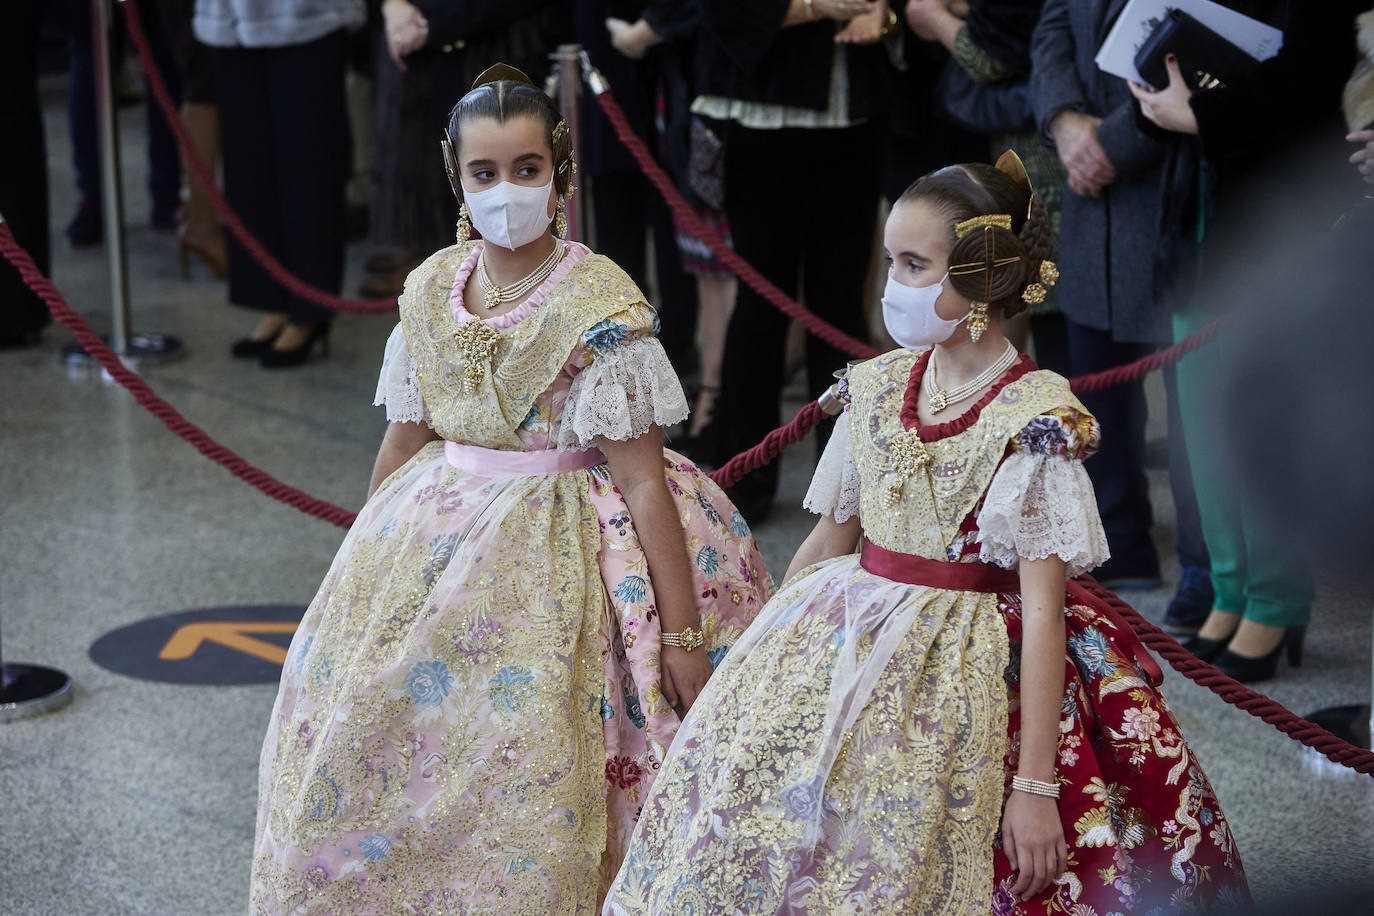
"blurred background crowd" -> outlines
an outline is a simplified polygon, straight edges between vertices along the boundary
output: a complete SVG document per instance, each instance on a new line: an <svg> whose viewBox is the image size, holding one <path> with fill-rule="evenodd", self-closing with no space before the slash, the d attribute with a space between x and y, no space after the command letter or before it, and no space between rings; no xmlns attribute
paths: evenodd
<svg viewBox="0 0 1374 916"><path fill-rule="evenodd" d="M698 213L767 278L838 328L882 346L880 224L888 204L922 173L1016 149L1056 221L1063 282L1009 332L1042 366L1072 377L1111 368L1167 346L1274 289L1262 267L1321 274L1329 301L1369 282L1342 274L1374 234L1367 195L1374 184L1374 13L1368 0L1228 0L1227 5L1285 31L1283 50L1245 79L1193 92L1178 79L1155 93L1099 70L1093 58L1126 0L155 0L126 0L137 7L199 157L214 167L231 206L288 271L322 289L342 293L346 243L366 236L376 247L357 297L397 297L409 270L452 240L457 214L437 141L450 108L486 66L503 60L544 81L559 44L584 46L636 128ZM626 269L660 311L663 340L697 407L674 444L705 465L720 464L780 424L783 386L803 372L807 392L821 392L847 354L797 329L676 222L590 97L584 95L577 164L590 244ZM1209 357L1164 370L1180 581L1164 622L1198 654L1244 681L1274 676L1282 653L1298 662L1314 595L1312 565L1255 502L1264 477L1236 473L1235 455L1212 432L1241 415L1258 448L1278 434L1260 396L1234 412L1224 343ZM0 213L46 272L50 234L75 247L103 244L90 0L52 0L0 8ZM110 29L119 101L146 106L149 212L128 214L163 232L183 274L205 271L226 279L228 301L258 313L228 348L271 369L305 365L326 348L332 312L286 292L224 230L139 77L117 13ZM1142 382L1082 396L1105 430L1102 450L1088 465L1113 553L1097 577L1116 590L1159 587L1162 575L1145 472L1147 403ZM36 87L38 73L66 69L71 165L47 162ZM0 345L36 344L48 313L0 262ZM777 471L764 467L730 494L753 523L769 513ZM47 181L74 181L81 200L74 213L49 214Z"/></svg>

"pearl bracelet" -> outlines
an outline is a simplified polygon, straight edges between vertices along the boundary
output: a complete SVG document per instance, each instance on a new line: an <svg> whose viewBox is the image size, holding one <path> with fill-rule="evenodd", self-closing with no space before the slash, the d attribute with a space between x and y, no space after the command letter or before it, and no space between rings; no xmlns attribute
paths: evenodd
<svg viewBox="0 0 1374 916"><path fill-rule="evenodd" d="M1031 794L1058 799L1060 795L1060 787L1057 783L1040 781L1014 775L1012 779L1012 789Z"/></svg>

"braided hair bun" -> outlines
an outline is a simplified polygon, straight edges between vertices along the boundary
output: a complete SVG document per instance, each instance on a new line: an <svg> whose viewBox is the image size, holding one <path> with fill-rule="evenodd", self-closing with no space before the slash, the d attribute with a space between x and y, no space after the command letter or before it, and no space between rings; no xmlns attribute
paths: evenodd
<svg viewBox="0 0 1374 916"><path fill-rule="evenodd" d="M1041 281L1041 264L1049 259L1052 247L1052 228L1044 203L1013 176L989 164L970 163L945 167L920 178L901 195L897 204L925 201L936 207L947 219L951 243L949 285L962 296L999 308L1008 319L1025 309L1027 303L1023 296L1029 286Z"/></svg>

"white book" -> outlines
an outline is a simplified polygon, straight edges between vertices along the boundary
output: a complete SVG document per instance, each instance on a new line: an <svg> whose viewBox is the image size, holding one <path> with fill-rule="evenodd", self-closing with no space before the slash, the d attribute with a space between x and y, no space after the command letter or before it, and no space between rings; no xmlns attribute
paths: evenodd
<svg viewBox="0 0 1374 916"><path fill-rule="evenodd" d="M1137 52L1170 9L1181 10L1260 61L1266 60L1276 55L1284 43L1282 31L1210 0L1130 0L1119 16L1095 58L1096 65L1104 72L1139 83L1146 83L1135 67L1134 60Z"/></svg>

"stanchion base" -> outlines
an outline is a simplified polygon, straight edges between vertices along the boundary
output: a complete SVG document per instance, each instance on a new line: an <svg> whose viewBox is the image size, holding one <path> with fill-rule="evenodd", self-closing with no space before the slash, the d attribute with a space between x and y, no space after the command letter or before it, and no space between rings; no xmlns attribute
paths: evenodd
<svg viewBox="0 0 1374 916"><path fill-rule="evenodd" d="M128 367L143 362L160 362L175 359L185 355L185 349L179 338L173 336L153 333L132 334L126 341L126 351L120 358ZM91 365L97 363L81 344L73 342L64 347L61 352L63 362L72 367ZM106 335L101 337L108 345L110 338Z"/></svg>
<svg viewBox="0 0 1374 916"><path fill-rule="evenodd" d="M57 669L36 665L8 663L0 666L0 723L8 722L36 716L59 709L70 703L72 698L72 680L68 675Z"/></svg>
<svg viewBox="0 0 1374 916"><path fill-rule="evenodd" d="M1322 727L1344 740L1361 748L1371 748L1371 705L1361 704L1325 708L1306 715L1306 719Z"/></svg>

